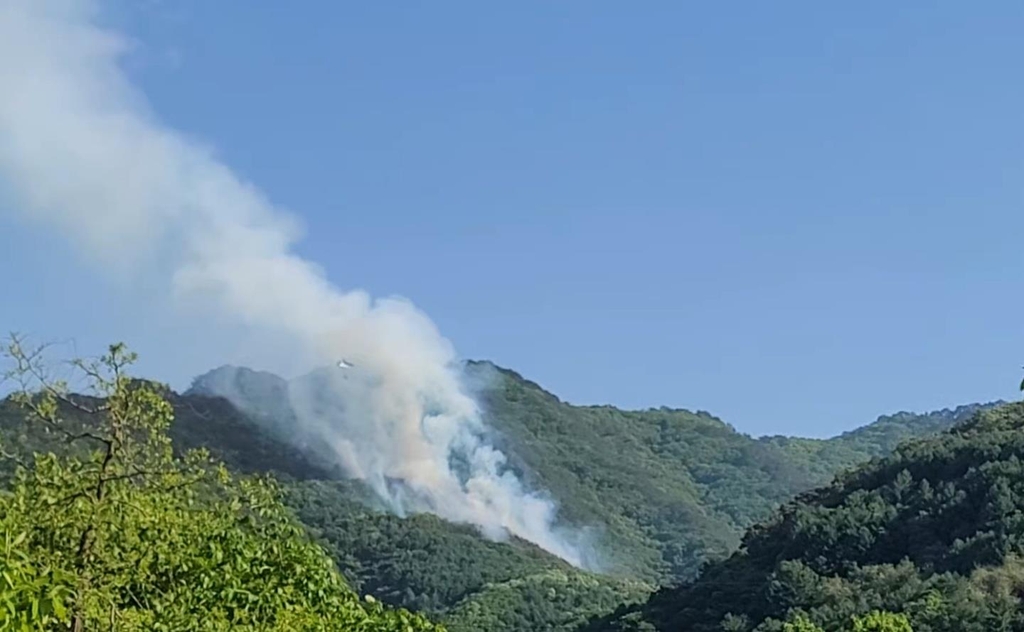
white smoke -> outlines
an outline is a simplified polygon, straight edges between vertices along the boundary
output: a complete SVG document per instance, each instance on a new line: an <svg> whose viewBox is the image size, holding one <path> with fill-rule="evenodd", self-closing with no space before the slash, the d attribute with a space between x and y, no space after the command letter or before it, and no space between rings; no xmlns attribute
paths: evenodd
<svg viewBox="0 0 1024 632"><path fill-rule="evenodd" d="M424 314L402 299L373 300L362 291L343 292L330 284L316 266L291 252L300 226L224 165L206 147L159 123L119 65L129 41L98 25L95 0L0 0L0 176L14 192L19 212L60 232L115 274L133 272L179 300L219 314L224 321L288 342L309 366L332 364L341 356L354 362L359 371L353 381L332 383L342 407L329 417L318 411L299 411L304 424L316 427L351 474L367 480L386 500L409 509L432 511L448 519L475 524L496 538L511 532L571 562L581 563L576 550L554 531L555 507L548 499L527 492L519 480L504 467L505 456L482 440L479 409L460 382L453 349Z"/></svg>

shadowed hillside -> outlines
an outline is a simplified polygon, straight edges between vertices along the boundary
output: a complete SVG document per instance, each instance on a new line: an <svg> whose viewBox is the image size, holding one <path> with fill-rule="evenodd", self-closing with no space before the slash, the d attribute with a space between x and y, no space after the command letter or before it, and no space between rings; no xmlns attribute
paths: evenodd
<svg viewBox="0 0 1024 632"><path fill-rule="evenodd" d="M746 533L742 548L729 559L709 566L698 580L678 588L663 589L642 605L628 608L587 628L588 632L659 630L706 632L717 631L846 630L853 618L881 610L900 615L917 631L962 632L1024 629L1021 601L1024 586L1024 404L1017 403L983 411L938 437L904 443L893 455L843 475L832 484L807 493Z"/></svg>
<svg viewBox="0 0 1024 632"><path fill-rule="evenodd" d="M704 561L725 557L737 547L743 530L795 495L827 482L838 471L887 453L903 438L937 432L969 416L978 405L923 415L904 413L879 419L876 423L829 440L772 438L754 439L708 413L663 408L628 412L609 406L572 406L515 373L482 361L467 364L468 382L476 387L494 443L508 455L512 466L533 489L548 491L559 504L561 522L579 527L591 527L607 574L665 584L693 577ZM330 455L279 429L293 422L287 399L287 382L270 374L224 366L197 379L190 393L224 394L273 435L299 442L305 454L330 464Z"/></svg>
<svg viewBox="0 0 1024 632"><path fill-rule="evenodd" d="M797 494L829 481L835 473L890 452L903 439L937 432L967 418L981 406L974 405L922 415L906 413L881 418L872 424L828 440L774 437L755 440L708 413L663 408L628 412L609 406L571 406L515 373L486 363L471 363L470 371L483 386L479 393L501 444L539 488L549 490L561 503L563 519L574 524L600 524L606 526L605 543L613 570L662 582L692 578L704 561L726 555L737 546L744 529L769 515L775 507Z"/></svg>
<svg viewBox="0 0 1024 632"><path fill-rule="evenodd" d="M925 415L899 414L830 440L748 437L708 413L666 409L624 411L608 406L571 406L516 374L481 362L467 367L497 444L531 487L548 492L559 501L562 523L593 528L594 544L607 564L602 575L581 571L525 541L491 542L468 525L455 525L428 514L400 517L389 513L369 489L357 481L347 480L328 452L288 430L295 421L287 400L288 382L271 374L226 366L199 378L187 394L166 393L177 413L169 431L177 451L204 446L238 472L271 472L284 482L285 501L334 559L353 588L387 602L441 617L452 630L572 630L592 618L605 616L621 605L642 602L655 586L692 578L703 562L725 558L738 547L743 529L770 515L778 504L827 480L832 472L884 453L902 437L935 432L970 414L977 406ZM10 402L2 404L0 417L5 443L26 453L54 447L53 438L25 424Z"/></svg>

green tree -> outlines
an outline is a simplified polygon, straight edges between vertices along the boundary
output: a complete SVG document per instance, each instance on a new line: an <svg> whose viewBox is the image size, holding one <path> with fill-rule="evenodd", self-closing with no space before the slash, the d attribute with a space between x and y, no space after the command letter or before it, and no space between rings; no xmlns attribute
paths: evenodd
<svg viewBox="0 0 1024 632"><path fill-rule="evenodd" d="M914 632L906 615L880 611L875 611L861 617L855 617L852 624L852 632Z"/></svg>
<svg viewBox="0 0 1024 632"><path fill-rule="evenodd" d="M76 449L64 454L35 454L19 463L11 485L0 498L0 629L64 630L336 630L399 631L440 630L426 620L404 611L385 609L373 599L360 600L347 586L326 554L306 537L304 531L280 502L276 483L267 477L235 479L201 449L175 457L166 431L174 414L159 386L129 378L126 370L136 357L118 343L96 362L75 361L74 366L87 379L92 396L69 395L67 384L49 379L40 349L28 350L19 338L13 338L3 349L12 366L4 375L16 384L15 401L24 406L31 420Z"/></svg>
<svg viewBox="0 0 1024 632"><path fill-rule="evenodd" d="M824 632L822 628L809 619L806 615L800 613L795 616L789 621L784 624L782 628L783 632Z"/></svg>

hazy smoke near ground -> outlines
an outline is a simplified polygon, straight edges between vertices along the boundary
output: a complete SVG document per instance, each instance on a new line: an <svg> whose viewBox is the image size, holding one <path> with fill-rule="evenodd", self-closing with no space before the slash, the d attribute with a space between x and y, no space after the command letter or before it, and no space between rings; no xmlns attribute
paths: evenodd
<svg viewBox="0 0 1024 632"><path fill-rule="evenodd" d="M350 474L364 479L397 508L432 511L448 519L476 524L494 537L510 531L578 565L578 552L553 530L554 504L525 490L516 476L504 469L504 456L482 440L478 407L460 383L452 347L425 315L403 299L373 300L361 291L339 291L316 266L291 252L300 231L294 219L274 208L256 188L242 181L207 148L158 122L118 64L129 42L96 25L97 7L92 0L0 0L0 177L16 196L18 212L48 228L57 230L113 273L142 275L145 284L220 316L221 320L288 343L308 366L332 366L342 356L357 365L350 379L339 372L325 377L333 395L331 407L297 393L299 420L329 443Z"/></svg>

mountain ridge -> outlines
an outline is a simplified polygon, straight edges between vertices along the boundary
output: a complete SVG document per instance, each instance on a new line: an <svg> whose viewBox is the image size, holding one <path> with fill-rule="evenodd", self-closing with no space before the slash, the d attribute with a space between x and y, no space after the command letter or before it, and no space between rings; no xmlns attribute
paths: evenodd
<svg viewBox="0 0 1024 632"><path fill-rule="evenodd" d="M879 415L872 421L856 427L823 437L810 437L775 433L757 434L742 430L707 410L662 405L642 407L623 407L608 403L574 403L560 398L557 394L513 369L502 366L488 360L467 359L460 364L471 370L493 370L502 375L509 377L525 386L536 389L557 403L581 410L614 410L626 413L685 413L716 420L738 433L760 441L779 438L830 441L857 435L877 424L910 420L922 417L964 418L983 408L990 408L1011 403L1002 399L939 408L915 410L906 409ZM220 391L209 382L220 375L243 374L249 379L255 378L282 385L331 368L320 367L291 378L282 377L271 371L228 363L211 369L192 378L188 387L181 394L192 393L214 395Z"/></svg>
<svg viewBox="0 0 1024 632"><path fill-rule="evenodd" d="M775 508L830 481L846 462L861 463L884 451L891 438L947 426L980 404L926 415L897 415L869 431L829 440L786 438L786 442L754 439L707 412L666 408L624 412L612 406L573 407L513 371L482 363L467 365L469 383L482 408L491 438L531 488L544 490L558 501L562 525L602 525L597 543L609 562L601 575L575 569L526 541L491 542L467 525L452 524L426 513L397 517L364 484L349 478L330 454L299 441L287 430L294 419L287 403L288 381L271 373L223 366L197 377L186 393L166 393L177 413L170 433L177 449L205 447L239 472L271 472L285 483L287 504L330 555L353 587L392 605L418 610L444 621L452 632L573 631L590 620L601 621L618 608L639 608L656 586L690 581L704 568L735 553L747 528L768 517ZM32 436L0 405L0 430L19 439L24 446L45 445L45 438ZM228 390L238 404L221 394Z"/></svg>
<svg viewBox="0 0 1024 632"><path fill-rule="evenodd" d="M587 632L713 632L767 632L848 630L851 621L872 615L902 624L896 627L852 628L949 632L1016 631L1024 628L1024 476L1024 401L975 411L970 418L934 436L903 443L893 454L863 465L793 499L745 534L742 546L727 559L708 565L699 578L679 586L660 589L646 603L625 607L584 627Z"/></svg>
<svg viewBox="0 0 1024 632"><path fill-rule="evenodd" d="M873 423L828 439L773 436L754 438L706 411L663 407L629 411L606 405L574 406L513 370L479 360L464 363L468 384L482 407L488 434L495 446L507 455L509 466L532 488L549 493L558 503L561 523L578 527L596 526L602 531L611 574L661 583L691 579L707 560L724 557L737 547L745 529L797 494L828 482L833 474L886 453L903 439L941 430L992 404L973 404L921 414L903 412L878 417ZM226 395L237 407L273 429L281 427L265 411L276 410L278 418L289 417L286 399L288 381L272 374L243 368L221 367L196 378L189 392Z"/></svg>

